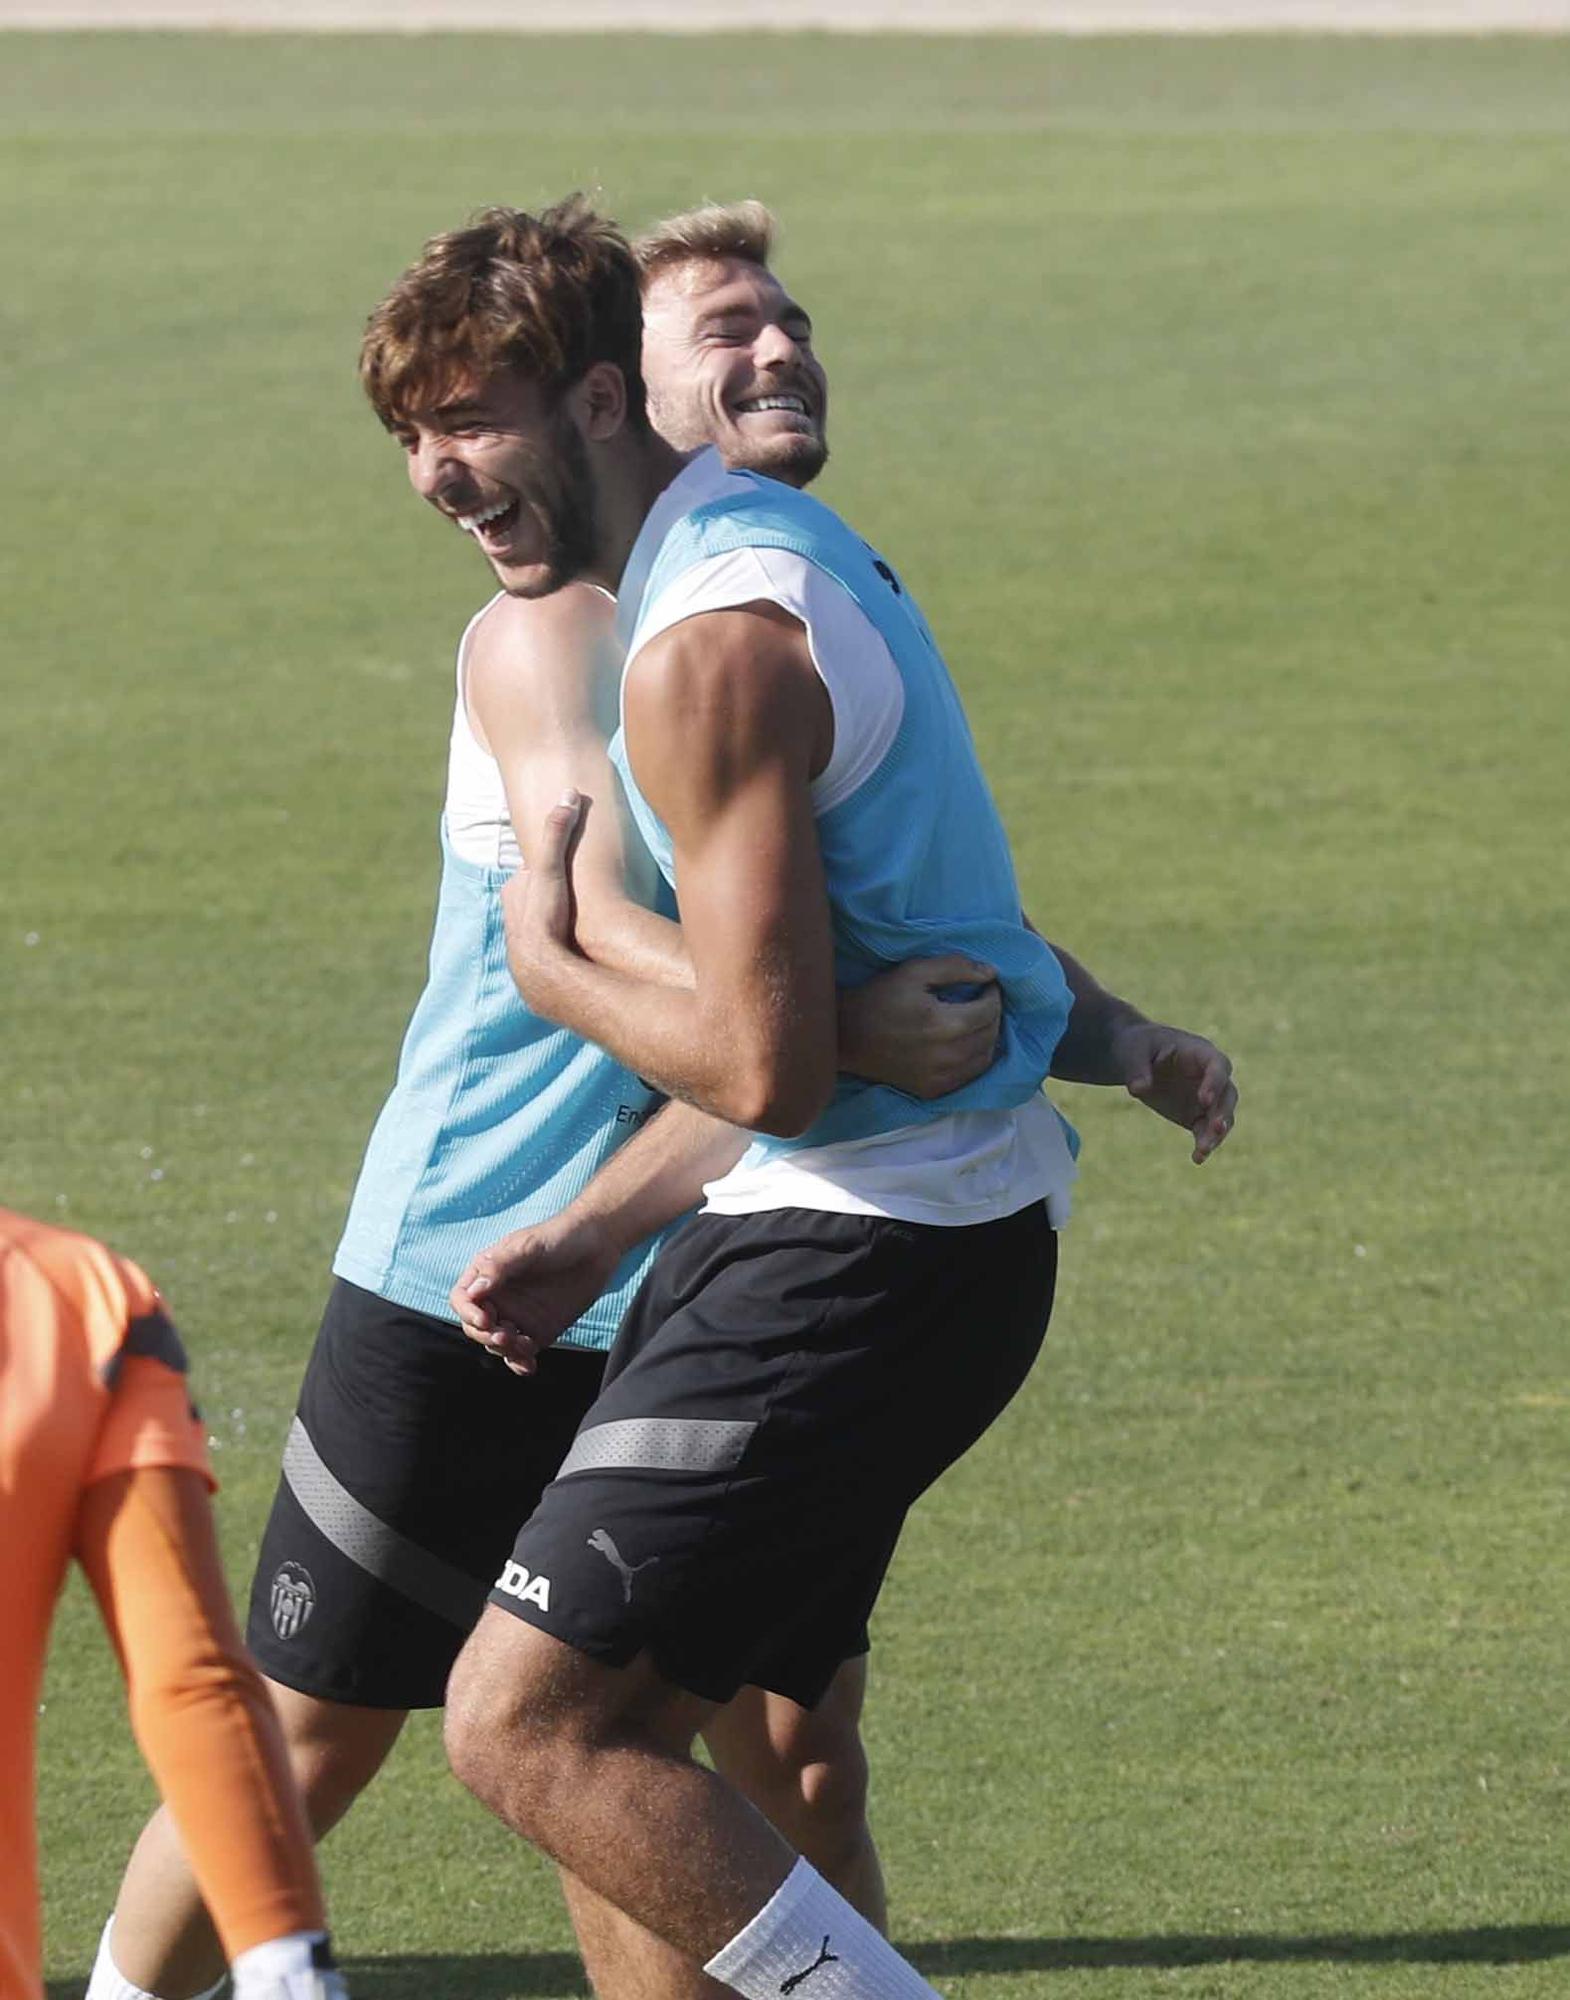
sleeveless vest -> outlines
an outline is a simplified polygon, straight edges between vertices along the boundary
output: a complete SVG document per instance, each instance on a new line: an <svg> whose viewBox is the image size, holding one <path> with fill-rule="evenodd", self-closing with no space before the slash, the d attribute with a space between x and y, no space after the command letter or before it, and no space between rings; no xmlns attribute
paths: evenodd
<svg viewBox="0 0 1570 2000"><path fill-rule="evenodd" d="M977 759L967 720L931 632L893 570L829 509L802 492L754 475L731 475L744 486L677 518L656 546L635 545L619 598L619 622L629 634L629 668L663 591L698 562L745 547L789 550L815 565L848 592L888 645L904 688L900 729L877 768L852 794L816 819L834 932L837 983L851 987L911 956L962 952L994 966L1000 975L1005 1018L992 1067L966 1087L936 1100L919 1100L886 1086L842 1074L828 1107L805 1133L791 1138L757 1135L749 1160L871 1136L964 1111L1011 1108L1028 1100L1043 1084L1073 1001L1051 948L1024 923L1008 842ZM619 729L610 749L639 828L666 879L679 894L668 832L640 792Z"/></svg>
<svg viewBox="0 0 1570 2000"><path fill-rule="evenodd" d="M337 1275L384 1298L451 1321L448 1291L473 1255L506 1232L548 1219L573 1200L610 1154L660 1105L661 1097L598 1049L527 1010L508 971L500 893L507 872L478 866L451 852L444 826L442 875L427 983L406 1033L394 1086L374 1127L333 1267ZM566 1345L606 1349L661 1240L657 1236L624 1259L607 1291L561 1340Z"/></svg>

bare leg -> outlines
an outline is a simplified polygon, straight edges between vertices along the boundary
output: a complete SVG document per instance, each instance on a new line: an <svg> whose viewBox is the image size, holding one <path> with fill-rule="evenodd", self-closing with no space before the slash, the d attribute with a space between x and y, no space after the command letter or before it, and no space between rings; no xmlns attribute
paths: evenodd
<svg viewBox="0 0 1570 2000"><path fill-rule="evenodd" d="M774 1895L797 1860L787 1842L725 1780L694 1762L690 1746L714 1708L663 1681L645 1661L609 1669L491 1605L470 1638L449 1681L446 1720L448 1754L458 1777L490 1809L594 1891L698 1965L708 1962Z"/></svg>
<svg viewBox="0 0 1570 2000"><path fill-rule="evenodd" d="M845 1661L818 1707L808 1710L782 1696L747 1687L711 1718L702 1731L720 1772L762 1810L781 1833L867 1919L886 1934L887 1908L882 1870L866 1816L868 1773L859 1727L866 1686L866 1659Z"/></svg>
<svg viewBox="0 0 1570 2000"><path fill-rule="evenodd" d="M867 1768L858 1730L867 1677L864 1659L846 1662L818 1708L808 1711L782 1697L750 1687L710 1717L702 1732L720 1771L870 1920L885 1928L885 1906L881 1870L865 1817ZM724 2000L730 1991L705 1975L694 1963L565 1872L563 1888L593 1988L601 2000Z"/></svg>
<svg viewBox="0 0 1570 2000"><path fill-rule="evenodd" d="M561 1882L590 1983L598 2000L734 2000L733 1990L710 1979L697 1964L566 1872L561 1870Z"/></svg>
<svg viewBox="0 0 1570 2000"><path fill-rule="evenodd" d="M211 1987L225 1971L225 1959L168 1813L161 1808L143 1830L125 1872L114 1914L112 1949L115 1965L126 1979L165 2000L184 2000ZM279 1713L292 1767L318 1840L341 1818L382 1766L406 1719L406 1711L365 1708L317 1700L269 1680L266 1684Z"/></svg>

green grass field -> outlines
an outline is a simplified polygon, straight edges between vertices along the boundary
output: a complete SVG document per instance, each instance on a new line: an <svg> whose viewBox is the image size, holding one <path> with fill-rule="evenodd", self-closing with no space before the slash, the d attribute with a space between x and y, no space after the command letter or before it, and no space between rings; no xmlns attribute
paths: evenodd
<svg viewBox="0 0 1570 2000"><path fill-rule="evenodd" d="M1245 1092L1237 1138L1204 1173L1133 1104L1063 1091L1087 1144L1058 1323L1028 1392L913 1520L877 1624L870 1733L897 1935L944 1991L970 1999L1531 1999L1564 1993L1570 1954L1565 1291L1566 810L1570 43L325 40L0 37L0 369L6 392L3 973L3 1199L106 1235L157 1272L191 1341L217 1454L227 1550L243 1585L352 1176L424 967L456 632L488 586L475 557L420 510L353 383L359 323L423 238L482 204L592 187L631 225L700 196L763 195L784 217L783 272L816 314L836 396L827 494L899 563L947 645L1014 835L1031 910L1116 986L1230 1048ZM553 2000L582 1990L551 1879L448 1781L426 1725L326 1851L336 1923L360 2000ZM76 1993L148 1794L85 1592L64 1605L41 1729L51 1995Z"/></svg>

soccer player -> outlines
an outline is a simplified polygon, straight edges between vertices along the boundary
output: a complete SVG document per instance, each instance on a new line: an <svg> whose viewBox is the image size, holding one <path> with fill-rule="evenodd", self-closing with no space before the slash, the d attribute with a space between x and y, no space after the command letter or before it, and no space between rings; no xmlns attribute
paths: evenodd
<svg viewBox="0 0 1570 2000"><path fill-rule="evenodd" d="M1071 1024L1070 1071L1129 1085L1190 1129L1200 1158L1225 1136L1235 1102L1224 1056L1203 1040L1154 1024L1065 966L1023 919L1009 851L935 642L895 571L831 513L784 484L729 470L712 449L683 459L648 423L628 303L634 283L620 237L579 204L538 219L502 210L431 244L372 318L361 374L416 466L441 464L448 504L473 523L504 590L544 601L581 576L616 592L625 657L616 762L643 838L679 897L687 977L667 980L603 961L592 892L573 864L611 815L570 787L511 902L510 961L528 1000L690 1105L759 1135L662 1253L623 1326L600 1395L508 1560L448 1683L447 1739L454 1768L481 1800L625 1914L751 2000L811 1987L812 2000L914 2000L932 1990L827 1881L691 1749L715 1709L749 1681L814 1706L868 1615L909 1505L996 1417L1032 1365L1050 1310L1071 1147L1040 1087ZM971 1084L930 1103L834 1071L835 991L936 942L997 969L1006 1007L995 1059ZM731 274L702 334L703 403L735 410L733 352L761 304L749 274ZM642 1198L629 1151L606 1167L596 1228ZM810 399L754 399L752 412L807 432ZM532 1263L535 1282L572 1262L570 1229Z"/></svg>
<svg viewBox="0 0 1570 2000"><path fill-rule="evenodd" d="M85 1570L126 1679L134 1732L173 1817L189 1838L192 1862L233 1971L237 2000L331 2000L345 1991L332 1963L310 1838L271 1705L239 1639L223 1581L208 1498L212 1483L202 1429L189 1398L184 1351L157 1292L139 1268L90 1239L0 1208L0 1597L6 1609L0 1671L0 1990L3 2000L42 2000L34 1792L34 1724L51 1614L70 1560Z"/></svg>
<svg viewBox="0 0 1570 2000"><path fill-rule="evenodd" d="M253 1585L248 1640L269 1679L317 1834L337 1822L380 1768L412 1708L440 1706L449 1668L513 1542L597 1393L607 1347L652 1255L652 1239L741 1151L737 1135L684 1105L666 1107L637 1076L524 1008L507 974L499 892L550 805L569 784L607 801L614 783L607 755L621 662L608 593L585 582L533 603L500 593L473 619L460 644L442 835L442 880L428 981L405 1040L396 1084L375 1126L334 1265L336 1281L308 1367ZM710 424L734 459L803 483L824 463L827 384L818 365L804 366L792 331L800 312L768 271L769 216L754 203L676 218L649 237L653 344L674 422ZM883 1920L883 1885L865 1814L866 1768L859 1733L866 1636L854 1631L825 1699L808 1711L782 1697L747 1688L708 1725L715 1759L874 1922ZM918 962L846 997L837 1019L838 1062L926 1096L942 1092L987 1065L999 1015L989 970L969 957L921 953ZM144 1833L125 1879L89 2000L147 1993L179 2000L210 1984L222 1962L175 1828L159 1814ZM570 1226L579 1254L530 1305L560 1339L526 1382L459 1337L448 1289L473 1254L500 1231L530 1225L546 1240ZM677 926L625 895L626 860L643 858L650 900L658 880L638 842L625 854L615 813L605 810L579 861L597 947L636 973L691 977ZM686 275L718 250L756 271L765 309L728 351L748 358L750 394L736 407L694 412L680 385L713 336L688 324ZM570 1881L565 1885L588 1965L604 2000L697 2000L715 1990L692 1966ZM409 460L418 491L486 550L508 524L466 504L457 457L427 448ZM574 1200L621 1141L653 1198L624 1206L597 1236ZM980 980L979 998L937 1001L933 990ZM625 334L639 337L635 287Z"/></svg>

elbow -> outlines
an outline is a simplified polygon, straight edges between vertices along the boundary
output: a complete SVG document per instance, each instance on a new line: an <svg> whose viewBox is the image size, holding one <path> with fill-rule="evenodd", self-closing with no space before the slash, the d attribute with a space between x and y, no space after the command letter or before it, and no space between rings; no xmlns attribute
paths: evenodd
<svg viewBox="0 0 1570 2000"><path fill-rule="evenodd" d="M773 1137L798 1138L812 1126L829 1103L834 1084L834 1070L828 1065L764 1059L748 1065L744 1071L733 1076L712 1109L729 1123Z"/></svg>

